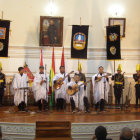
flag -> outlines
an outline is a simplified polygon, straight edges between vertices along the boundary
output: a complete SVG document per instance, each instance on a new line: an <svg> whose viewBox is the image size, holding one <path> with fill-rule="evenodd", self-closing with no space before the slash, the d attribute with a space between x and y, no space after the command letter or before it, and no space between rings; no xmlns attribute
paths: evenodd
<svg viewBox="0 0 140 140"><path fill-rule="evenodd" d="M83 25L82 26L78 25L74 25L72 26L72 30L71 45L71 58L76 58L87 59L87 54L88 38L88 32L89 26Z"/></svg>
<svg viewBox="0 0 140 140"><path fill-rule="evenodd" d="M64 46L63 48L61 60L61 66L62 66L66 67L65 66L64 54Z"/></svg>
<svg viewBox="0 0 140 140"><path fill-rule="evenodd" d="M33 83L34 77L27 64L26 65L26 61L24 67L24 72L27 74L29 83L29 86L32 87Z"/></svg>
<svg viewBox="0 0 140 140"><path fill-rule="evenodd" d="M8 20L0 20L0 57L8 57L8 51L9 39L9 35L10 21Z"/></svg>
<svg viewBox="0 0 140 140"><path fill-rule="evenodd" d="M54 49L53 47L52 58L52 62L49 76L49 84L50 88L49 86L50 91L49 89L49 94L51 94L50 106L53 106L54 96L53 83L53 78L55 75L55 60L54 53Z"/></svg>
<svg viewBox="0 0 140 140"><path fill-rule="evenodd" d="M107 46L106 44L107 48L106 48L107 50L107 58L108 60L115 59L121 59L120 44L120 25L116 25L114 26L108 26L106 27L107 31Z"/></svg>
<svg viewBox="0 0 140 140"><path fill-rule="evenodd" d="M78 61L78 71L80 71L81 70L82 72L82 66L81 62Z"/></svg>
<svg viewBox="0 0 140 140"><path fill-rule="evenodd" d="M40 62L40 66L43 66L43 59L42 48L41 49L41 53Z"/></svg>

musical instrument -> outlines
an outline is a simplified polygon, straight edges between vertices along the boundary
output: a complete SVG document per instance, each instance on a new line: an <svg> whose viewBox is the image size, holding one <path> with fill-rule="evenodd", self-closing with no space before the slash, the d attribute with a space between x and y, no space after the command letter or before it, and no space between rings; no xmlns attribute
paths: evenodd
<svg viewBox="0 0 140 140"><path fill-rule="evenodd" d="M97 79L96 82L102 81L101 80L102 78L107 76L111 76L113 74L109 73L106 73L106 75L99 77L97 75Z"/></svg>
<svg viewBox="0 0 140 140"><path fill-rule="evenodd" d="M77 91L78 93L79 89L82 85L86 85L88 83L92 81L90 80L88 80L88 81L81 84L80 85L76 84L72 86L72 87L67 89L67 91L66 91L68 95L73 96Z"/></svg>
<svg viewBox="0 0 140 140"><path fill-rule="evenodd" d="M63 81L71 74L75 72L73 71L71 71L71 72L67 74L64 78L59 78L56 82L56 84L55 82L53 88L56 90L60 89L63 84Z"/></svg>

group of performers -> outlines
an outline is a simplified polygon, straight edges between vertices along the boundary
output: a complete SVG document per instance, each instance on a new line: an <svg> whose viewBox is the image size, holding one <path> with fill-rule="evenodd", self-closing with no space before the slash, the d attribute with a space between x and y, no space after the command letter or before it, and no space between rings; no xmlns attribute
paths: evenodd
<svg viewBox="0 0 140 140"><path fill-rule="evenodd" d="M75 73L73 78L70 77L71 72L67 74L65 71L65 67L64 66L60 66L60 73L56 74L53 79L52 84L54 88L55 93L55 97L56 109L59 110L65 110L66 108L66 104L70 103L72 112L74 113L78 110L79 111L84 111L88 113L90 112L90 107L87 95L86 88L88 82L92 81L93 91L93 102L95 105L95 110L97 110L104 111L105 103L108 102L108 93L110 89L109 80L108 76L110 76L109 74L104 72L104 69L101 65L98 69L98 73L92 76L92 80L86 81L86 79L85 75L80 68L77 73ZM38 111L41 112L42 110L47 111L48 96L49 88L49 78L45 71L44 70L44 66L40 66L39 68L39 72L35 74L33 85L32 89L33 89L35 101L37 102L38 106ZM18 74L15 74L12 84L12 87L14 91L14 104L19 107L17 108L21 111L25 111L26 110L27 100L27 90L29 86L29 83L28 78L26 73L24 73L24 68L19 66L18 70ZM116 105L120 105L120 100L122 96L125 83L124 76L124 72L122 75L122 70L121 65L119 65L117 71L117 73L113 75L111 79L114 81L114 87L115 103ZM138 63L137 67L136 74L132 75L136 83L135 85L136 93L136 107L138 107L138 101L140 98L140 66ZM2 100L4 93L4 89L6 85L5 79L5 75L2 72L2 67L0 67L0 105L2 105Z"/></svg>

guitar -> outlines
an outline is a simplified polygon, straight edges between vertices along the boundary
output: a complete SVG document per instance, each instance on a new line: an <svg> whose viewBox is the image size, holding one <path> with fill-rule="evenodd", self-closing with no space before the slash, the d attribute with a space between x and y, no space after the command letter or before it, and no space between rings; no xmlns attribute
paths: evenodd
<svg viewBox="0 0 140 140"><path fill-rule="evenodd" d="M56 90L60 89L63 84L63 81L71 74L75 72L73 71L71 71L71 72L67 74L64 78L59 78L56 82L55 84L54 82L53 88Z"/></svg>
<svg viewBox="0 0 140 140"><path fill-rule="evenodd" d="M106 75L99 77L97 75L97 79L96 82L102 81L101 80L102 78L107 76L111 76L113 74L109 73L106 73Z"/></svg>
<svg viewBox="0 0 140 140"><path fill-rule="evenodd" d="M82 85L86 85L88 83L92 81L90 80L88 81L83 83L79 85L77 84L73 85L72 87L67 89L67 94L71 96L73 96L77 91L78 93L79 89Z"/></svg>

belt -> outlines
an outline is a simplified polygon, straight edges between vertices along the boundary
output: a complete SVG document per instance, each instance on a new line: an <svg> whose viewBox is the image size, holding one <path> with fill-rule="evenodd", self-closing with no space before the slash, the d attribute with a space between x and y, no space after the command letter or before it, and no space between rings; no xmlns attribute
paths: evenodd
<svg viewBox="0 0 140 140"><path fill-rule="evenodd" d="M0 80L0 83L3 83L4 81L5 80Z"/></svg>
<svg viewBox="0 0 140 140"><path fill-rule="evenodd" d="M115 82L115 84L119 85L123 85L123 82Z"/></svg>

